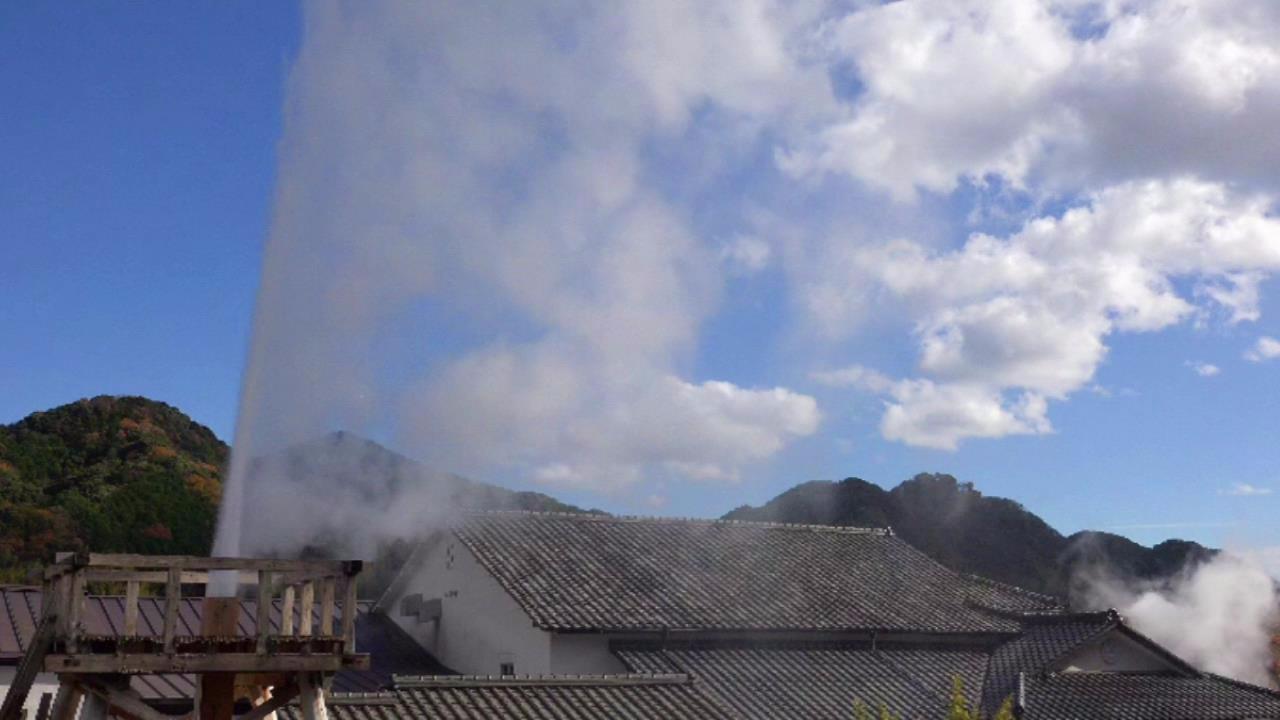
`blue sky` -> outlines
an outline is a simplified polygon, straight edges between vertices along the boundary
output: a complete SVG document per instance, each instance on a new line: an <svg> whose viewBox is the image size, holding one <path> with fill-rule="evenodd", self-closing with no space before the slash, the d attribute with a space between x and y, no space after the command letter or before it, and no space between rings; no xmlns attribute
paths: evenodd
<svg viewBox="0 0 1280 720"><path fill-rule="evenodd" d="M0 183L0 423L86 395L138 393L174 404L230 441L245 364L255 383L240 437L260 448L344 426L372 436L431 464L621 512L711 515L768 498L801 480L858 476L889 487L919 471L943 471L1023 503L1062 530L1112 529L1148 543L1175 535L1217 544L1280 545L1275 515L1280 481L1280 359L1266 360L1264 337L1280 337L1274 141L1268 140L1280 79L1269 60L1276 27L1242 21L1252 3L1234 1L1187 19L1154 0L1137 13L1159 32L1129 32L1127 16L1073 36L1071 18L995 2L982 22L943 3L908 2L836 16L758 3L649 14L643 6L587 17L517 10L479 12L235 3L164 6L6 6L0 10L0 148L11 170ZM1178 42L1222 47L1238 47L1218 68L1178 63ZM254 353L249 348L265 249L270 256ZM1017 39L991 54L986 31ZM903 37L919 41L917 58L900 56Z"/></svg>

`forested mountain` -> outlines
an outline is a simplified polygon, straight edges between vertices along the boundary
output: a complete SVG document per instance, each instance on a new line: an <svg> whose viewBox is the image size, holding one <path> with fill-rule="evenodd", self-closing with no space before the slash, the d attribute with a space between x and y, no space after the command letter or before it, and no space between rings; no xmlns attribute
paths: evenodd
<svg viewBox="0 0 1280 720"><path fill-rule="evenodd" d="M888 491L855 477L836 482L810 482L794 487L760 507L741 506L724 516L731 519L855 526L888 526L910 543L951 568L1067 598L1077 594L1070 584L1086 568L1111 572L1126 578L1158 581L1171 577L1189 563L1199 563L1216 552L1191 541L1170 540L1149 549L1118 535L1086 531L1066 537L1019 504L1009 499L985 496L971 485L944 474L920 474Z"/></svg>
<svg viewBox="0 0 1280 720"><path fill-rule="evenodd" d="M211 547L229 449L213 432L167 404L140 397L98 396L31 415L12 425L0 425L0 582L25 582L58 551L89 549L93 551L207 555ZM336 433L259 460L253 466L287 467L285 477L348 488L366 498L433 497L453 505L473 508L578 511L544 494L514 491L430 470L375 443L346 433ZM407 496L405 486L413 484L432 485L431 491ZM370 571L371 578L385 571L382 562ZM312 546L307 551L321 554L329 548ZM386 548L393 554L404 549Z"/></svg>
<svg viewBox="0 0 1280 720"><path fill-rule="evenodd" d="M84 549L153 553L208 554L221 490L221 472L228 458L228 448L210 431L171 406L143 398L99 396L33 414L12 425L0 426L0 577L10 580L24 580L29 570L51 559L55 551Z"/></svg>

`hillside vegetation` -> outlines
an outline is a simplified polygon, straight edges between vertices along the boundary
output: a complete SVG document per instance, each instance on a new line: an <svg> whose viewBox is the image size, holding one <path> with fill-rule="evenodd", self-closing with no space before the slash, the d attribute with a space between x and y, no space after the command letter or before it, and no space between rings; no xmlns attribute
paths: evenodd
<svg viewBox="0 0 1280 720"><path fill-rule="evenodd" d="M24 580L30 570L51 559L55 551L90 548L105 552L208 554L221 490L221 470L228 459L228 448L209 430L171 406L143 398L98 396L34 414L12 425L0 426L0 579Z"/></svg>
<svg viewBox="0 0 1280 720"><path fill-rule="evenodd" d="M741 506L724 516L731 519L850 526L887 526L917 548L951 568L1031 589L1077 600L1080 588L1072 585L1085 569L1109 572L1125 578L1158 581L1172 577L1188 564L1200 563L1215 552L1191 541L1169 540L1149 549L1119 535L1090 531L1064 536L1017 502L1003 498L985 496L971 485L946 474L920 474L888 491L856 477L837 482L808 482L790 489L760 507Z"/></svg>
<svg viewBox="0 0 1280 720"><path fill-rule="evenodd" d="M0 582L31 582L39 568L59 551L77 551L207 555L211 549L229 449L213 432L170 405L140 397L99 396L33 414L16 423L0 426ZM449 506L488 509L580 511L541 493L514 491L431 470L374 442L345 433L335 433L255 461L253 465L288 469L273 475L273 481L297 482L299 490L340 502L339 488L357 494L366 507L405 498L432 498ZM407 550L407 540L369 551L378 555L366 578L368 591L374 593ZM343 554L350 549L337 534L319 537L302 552L313 555ZM297 508L281 508L280 512L297 514Z"/></svg>

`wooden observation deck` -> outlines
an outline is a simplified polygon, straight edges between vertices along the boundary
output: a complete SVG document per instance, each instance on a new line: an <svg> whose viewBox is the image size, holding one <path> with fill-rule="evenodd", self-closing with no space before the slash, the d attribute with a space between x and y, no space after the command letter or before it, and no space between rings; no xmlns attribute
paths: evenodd
<svg viewBox="0 0 1280 720"><path fill-rule="evenodd" d="M251 708L240 720L262 720L298 696L308 720L326 718L323 689L334 672L344 668L368 669L369 656L356 653L354 624L357 611L356 582L361 562L155 556L75 553L45 569L43 617L0 710L0 720L18 720L30 686L39 672L57 673L61 688L45 720L72 720L82 695L86 700L82 720L99 720L113 714L132 720L172 720L144 703L128 686L128 675L156 673L187 673L199 676L195 720L231 720L237 699L248 700ZM103 589L124 593L124 613L115 635L85 633L85 597L90 590L101 595ZM179 616L192 601L202 603L200 635L179 635ZM163 596L162 617L140 618L139 596ZM211 579L236 595L232 597L203 597Z"/></svg>

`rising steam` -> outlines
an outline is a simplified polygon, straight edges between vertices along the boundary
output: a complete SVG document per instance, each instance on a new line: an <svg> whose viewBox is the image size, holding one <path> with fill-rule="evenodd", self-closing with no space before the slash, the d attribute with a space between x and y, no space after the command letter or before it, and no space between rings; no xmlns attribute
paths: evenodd
<svg viewBox="0 0 1280 720"><path fill-rule="evenodd" d="M353 519L347 534L390 531L399 521L382 511L425 502L419 493L363 505L350 488L288 480L273 455L341 429L388 441L432 466L472 475L647 495L642 482L727 481L818 428L819 414L814 398L780 387L744 387L716 377L693 377L699 328L716 310L729 272L721 238L698 224L698 187L714 182L724 159L758 141L750 113L786 113L797 93L827 86L822 73L796 77L782 50L784 39L759 7L738 4L602 5L586 13L574 3L318 3L308 5L300 54L290 74L277 184L228 483L214 552L233 554L293 550L311 541L317 515ZM654 182L660 165L697 162L679 189ZM714 147L690 149L682 142L692 135L722 138ZM707 54L734 59L731 73Z"/></svg>
<svg viewBox="0 0 1280 720"><path fill-rule="evenodd" d="M1272 639L1280 628L1280 601L1275 580L1254 558L1224 551L1212 560L1186 570L1178 577L1157 583L1127 581L1095 568L1080 579L1089 590L1085 600L1091 607L1114 607L1138 630L1202 670L1261 685L1274 687L1277 679L1272 673Z"/></svg>

